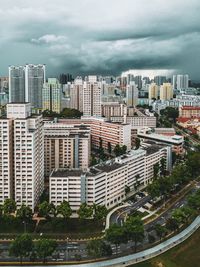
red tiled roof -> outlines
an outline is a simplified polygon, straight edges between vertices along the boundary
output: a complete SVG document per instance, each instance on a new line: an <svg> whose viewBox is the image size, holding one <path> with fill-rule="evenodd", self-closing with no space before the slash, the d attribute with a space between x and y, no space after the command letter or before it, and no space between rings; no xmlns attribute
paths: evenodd
<svg viewBox="0 0 200 267"><path fill-rule="evenodd" d="M184 110L200 110L200 107L188 106L182 106L181 109Z"/></svg>

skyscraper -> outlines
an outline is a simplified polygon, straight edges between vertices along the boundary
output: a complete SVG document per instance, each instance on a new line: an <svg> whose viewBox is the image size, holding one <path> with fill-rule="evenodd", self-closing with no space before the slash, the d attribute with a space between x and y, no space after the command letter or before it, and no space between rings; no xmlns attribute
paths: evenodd
<svg viewBox="0 0 200 267"><path fill-rule="evenodd" d="M10 66L9 69L9 102L25 102L25 67L23 66Z"/></svg>
<svg viewBox="0 0 200 267"><path fill-rule="evenodd" d="M186 75L179 75L175 76L174 74L173 79L174 84L176 82L175 86L173 83L173 87L174 85L177 89L178 90L180 91L188 89L189 83L189 75L185 74ZM176 76L176 80L175 78Z"/></svg>
<svg viewBox="0 0 200 267"><path fill-rule="evenodd" d="M126 102L127 106L137 106L138 100L138 89L135 83L135 82L132 81L131 83L126 86Z"/></svg>
<svg viewBox="0 0 200 267"><path fill-rule="evenodd" d="M44 83L42 93L42 109L45 110L49 110L58 113L60 113L61 109L61 85L57 79L55 78L49 78L47 83Z"/></svg>
<svg viewBox="0 0 200 267"><path fill-rule="evenodd" d="M97 81L97 77L95 76L88 76L88 81L85 81L83 87L83 115L86 116L101 116L101 86Z"/></svg>
<svg viewBox="0 0 200 267"><path fill-rule="evenodd" d="M28 64L25 66L10 66L9 69L9 102L23 102L21 103L27 102L31 103L31 107L34 108L42 108L42 91L43 85L45 81L45 65L36 65Z"/></svg>
<svg viewBox="0 0 200 267"><path fill-rule="evenodd" d="M43 85L46 80L45 75L45 65L37 65L27 64L25 68L25 101L31 103L31 107L41 109L42 107L42 91Z"/></svg>
<svg viewBox="0 0 200 267"><path fill-rule="evenodd" d="M42 116L36 116L31 115L31 105L28 103L23 104L21 103L11 103L7 105L7 118L12 121L13 144L9 146L7 151L10 156L9 160L12 164L10 162L10 169L14 165L13 171L14 171L13 175L15 199L18 209L23 203L28 206L33 210L38 203L41 194L44 188L44 163L43 134L43 127Z"/></svg>
<svg viewBox="0 0 200 267"><path fill-rule="evenodd" d="M163 83L163 84L160 88L160 100L169 100L173 98L173 89L171 84L169 83Z"/></svg>
<svg viewBox="0 0 200 267"><path fill-rule="evenodd" d="M163 83L166 83L166 76L155 76L154 78L154 82L159 86L163 85Z"/></svg>
<svg viewBox="0 0 200 267"><path fill-rule="evenodd" d="M156 83L151 83L149 87L149 100L156 99L158 99L158 85L157 87Z"/></svg>
<svg viewBox="0 0 200 267"><path fill-rule="evenodd" d="M78 110L82 112L83 112L83 82L82 77L76 77L73 84L71 84L70 89L70 107Z"/></svg>

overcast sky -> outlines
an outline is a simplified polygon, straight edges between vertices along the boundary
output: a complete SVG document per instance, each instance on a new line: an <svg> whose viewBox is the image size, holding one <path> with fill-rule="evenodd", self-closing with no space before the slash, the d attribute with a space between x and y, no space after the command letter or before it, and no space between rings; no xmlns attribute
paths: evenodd
<svg viewBox="0 0 200 267"><path fill-rule="evenodd" d="M30 0L1 0L0 11L0 75L7 75L8 65L31 63L46 63L48 75L54 76L61 72L69 72L75 74L119 74L124 71L131 69L179 69L179 72L188 72L193 79L200 79L200 0Z"/></svg>

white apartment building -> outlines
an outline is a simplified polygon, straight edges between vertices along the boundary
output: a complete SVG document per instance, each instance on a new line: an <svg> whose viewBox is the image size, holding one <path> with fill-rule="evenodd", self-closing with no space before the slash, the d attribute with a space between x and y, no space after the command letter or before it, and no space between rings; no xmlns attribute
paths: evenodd
<svg viewBox="0 0 200 267"><path fill-rule="evenodd" d="M12 120L8 119L5 119L1 118L0 121L0 204L2 205L7 198L13 198L13 182L14 184L13 175L13 133Z"/></svg>
<svg viewBox="0 0 200 267"><path fill-rule="evenodd" d="M81 112L83 112L83 82L82 77L77 77L74 82L70 86L70 106L71 108L79 110Z"/></svg>
<svg viewBox="0 0 200 267"><path fill-rule="evenodd" d="M89 167L90 159L90 130L88 127L79 125L69 125L65 123L57 123L56 121L44 122L44 168L45 176L49 176L52 170L56 168L79 168L84 170Z"/></svg>
<svg viewBox="0 0 200 267"><path fill-rule="evenodd" d="M125 191L126 186L130 186L131 190L135 190L135 186L138 181L136 178L139 174L139 180L140 186L146 186L153 178L153 168L156 163L159 163L162 158L166 158L166 169L171 170L171 148L163 146L153 145L146 144L145 148L131 151L126 155L119 157L100 165L97 165L91 168L86 172L75 169L68 170L64 169L55 169L50 176L50 202L54 203L57 207L63 200L68 200L74 212L76 212L82 203L86 202L89 206L95 203L99 205L106 205L107 208L111 208L122 202L126 198Z"/></svg>
<svg viewBox="0 0 200 267"><path fill-rule="evenodd" d="M23 203L28 206L33 210L38 203L40 195L43 191L44 187L44 168L43 163L44 159L43 138L43 127L42 116L31 116L31 104L27 103L11 103L7 105L7 118L12 120L13 142L13 146L10 152L12 154L14 169L14 191L15 199L18 209Z"/></svg>
<svg viewBox="0 0 200 267"><path fill-rule="evenodd" d="M92 79L90 83L90 81L86 82L84 82L83 87L83 115L86 116L101 116L101 87L99 83L94 80L96 79Z"/></svg>

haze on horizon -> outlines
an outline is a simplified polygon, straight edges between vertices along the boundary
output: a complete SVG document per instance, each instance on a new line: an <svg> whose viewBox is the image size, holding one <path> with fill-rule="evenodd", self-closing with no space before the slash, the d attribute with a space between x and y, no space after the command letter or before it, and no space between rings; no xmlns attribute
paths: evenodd
<svg viewBox="0 0 200 267"><path fill-rule="evenodd" d="M192 79L200 80L200 0L194 0L150 0L73 0L33 0L2 0L0 8L0 75L8 75L8 65L23 65L27 63L46 63L48 75L54 76L61 72L67 72L75 74L110 74L117 75L130 69L149 70L160 70L165 69L169 72L175 69L179 69L179 73L188 73Z"/></svg>

